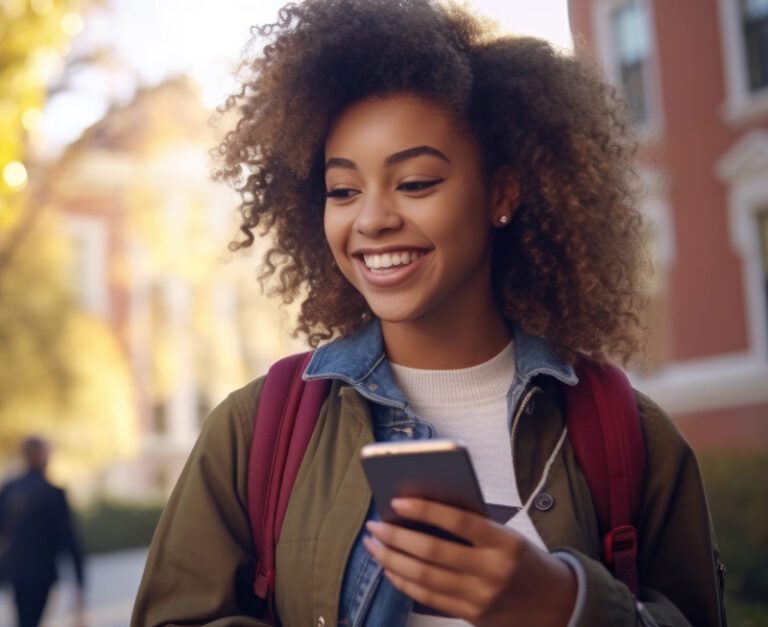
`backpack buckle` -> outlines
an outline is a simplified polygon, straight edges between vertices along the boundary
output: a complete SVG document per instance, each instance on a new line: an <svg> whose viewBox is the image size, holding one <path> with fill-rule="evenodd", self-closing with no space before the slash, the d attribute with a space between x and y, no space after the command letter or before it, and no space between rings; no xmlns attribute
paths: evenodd
<svg viewBox="0 0 768 627"><path fill-rule="evenodd" d="M606 564L614 564L616 556L629 554L633 555L637 555L638 535L636 529L631 525L623 525L614 528L606 534L603 540L603 547Z"/></svg>

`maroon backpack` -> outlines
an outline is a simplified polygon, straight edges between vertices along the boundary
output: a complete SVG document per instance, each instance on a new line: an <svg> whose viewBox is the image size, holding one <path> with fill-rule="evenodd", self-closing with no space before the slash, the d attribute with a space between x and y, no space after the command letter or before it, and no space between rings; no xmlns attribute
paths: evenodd
<svg viewBox="0 0 768 627"><path fill-rule="evenodd" d="M645 452L634 393L624 373L616 367L581 359L575 366L580 383L575 386L563 386L568 432L578 463L588 482L603 539L603 560L617 578L627 585L634 594L638 595L637 558L637 531L633 525L640 503L645 464ZM330 380L303 381L302 375L311 357L311 352L289 356L275 363L268 372L261 391L249 457L248 508L257 560L254 584L254 594L267 601L269 610L274 610L275 550L290 496L300 465L317 421L320 409L330 390Z"/></svg>

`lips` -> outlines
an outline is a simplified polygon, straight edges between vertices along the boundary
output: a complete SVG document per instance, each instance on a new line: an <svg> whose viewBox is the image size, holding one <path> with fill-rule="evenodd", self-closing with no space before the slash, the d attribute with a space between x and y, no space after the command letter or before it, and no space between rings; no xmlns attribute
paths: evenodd
<svg viewBox="0 0 768 627"><path fill-rule="evenodd" d="M423 249L394 249L386 251L367 251L358 253L353 256L361 271L362 276L371 285L375 287L394 287L406 281L423 266L425 259L431 251Z"/></svg>

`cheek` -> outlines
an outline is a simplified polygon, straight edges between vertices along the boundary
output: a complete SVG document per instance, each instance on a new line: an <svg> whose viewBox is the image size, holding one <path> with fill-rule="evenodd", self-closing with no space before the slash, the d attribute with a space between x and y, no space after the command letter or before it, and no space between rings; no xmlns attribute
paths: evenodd
<svg viewBox="0 0 768 627"><path fill-rule="evenodd" d="M474 223L478 225L490 216L491 202L489 191L479 176L473 176L471 172L464 176L456 179L451 187L446 189L450 196L453 210L457 216L457 219L468 223Z"/></svg>
<svg viewBox="0 0 768 627"><path fill-rule="evenodd" d="M443 205L433 218L432 232L441 240L455 242L462 242L468 245L473 245L487 238L492 226L489 208L482 194L465 194L453 196L449 207Z"/></svg>

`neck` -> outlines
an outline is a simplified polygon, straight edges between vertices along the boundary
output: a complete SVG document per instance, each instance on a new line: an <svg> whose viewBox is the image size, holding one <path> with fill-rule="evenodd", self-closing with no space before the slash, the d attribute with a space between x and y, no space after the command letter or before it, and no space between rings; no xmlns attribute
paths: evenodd
<svg viewBox="0 0 768 627"><path fill-rule="evenodd" d="M511 332L497 307L491 302L479 309L476 304L470 302L463 308L442 307L441 311L414 321L391 323L382 320L381 326L387 358L393 363L413 368L436 370L467 368L487 361L502 351L511 340Z"/></svg>

